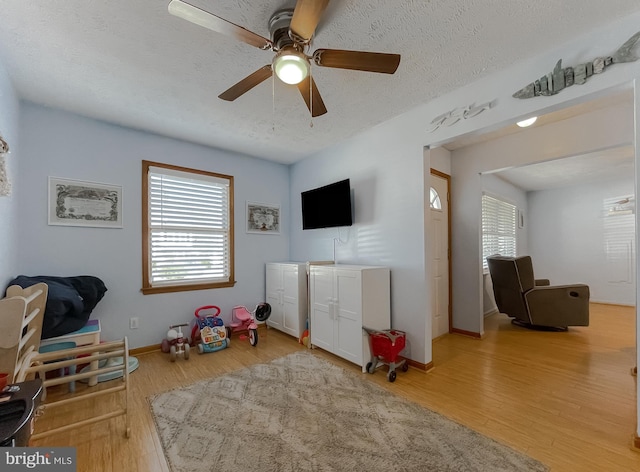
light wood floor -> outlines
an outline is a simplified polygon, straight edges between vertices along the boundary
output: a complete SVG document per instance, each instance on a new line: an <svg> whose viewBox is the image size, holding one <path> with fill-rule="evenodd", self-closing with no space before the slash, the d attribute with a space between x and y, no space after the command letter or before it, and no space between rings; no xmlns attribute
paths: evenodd
<svg viewBox="0 0 640 472"><path fill-rule="evenodd" d="M368 379L549 465L552 471L640 471L640 453L630 448L636 421L635 378L629 374L635 363L635 316L632 308L593 304L591 308L591 327L571 329L564 333L535 332L512 326L505 315L493 315L486 320L486 337L482 340L447 334L433 345L434 369L427 373L412 368L406 373L399 372L395 384L387 383L385 373L363 374ZM34 446L72 446L77 448L78 471L168 471L146 400L151 395L260 362L265 362L302 348L295 339L274 330L262 334L255 348L235 337L229 349L170 363L167 353L154 352L138 356L140 367L131 377L131 439L124 438L124 419L118 418L40 440ZM106 412L114 408L117 401L88 401L86 407L48 412L37 421L36 430L42 431L69 418L80 419L90 411ZM357 367L316 348L315 353L355 372L360 372ZM51 397L64 396L63 387L50 393ZM118 380L99 384L95 389L112 386ZM89 388L80 385L78 391Z"/></svg>

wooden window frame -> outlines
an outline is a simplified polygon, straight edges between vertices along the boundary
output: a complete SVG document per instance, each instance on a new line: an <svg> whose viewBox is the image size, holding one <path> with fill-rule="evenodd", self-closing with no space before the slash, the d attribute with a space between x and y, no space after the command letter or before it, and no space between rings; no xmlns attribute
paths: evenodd
<svg viewBox="0 0 640 472"><path fill-rule="evenodd" d="M167 164L143 160L142 165L142 286L141 290L143 294L167 293L232 287L235 285L234 242L234 180L233 176ZM154 167L199 175L204 175L229 180L229 281L215 282L168 284L153 286L150 279L150 244L149 237L150 233L149 214L149 167Z"/></svg>

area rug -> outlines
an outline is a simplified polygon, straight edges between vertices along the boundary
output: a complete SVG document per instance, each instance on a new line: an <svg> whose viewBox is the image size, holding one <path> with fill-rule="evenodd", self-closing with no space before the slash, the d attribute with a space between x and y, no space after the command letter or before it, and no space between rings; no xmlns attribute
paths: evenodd
<svg viewBox="0 0 640 472"><path fill-rule="evenodd" d="M359 472L396 471L480 471L484 472L547 471L546 466L461 425L385 390L367 379L366 374L353 373L332 364L307 351L300 351L264 364L256 365L186 387L173 390L150 398L150 404L167 462L172 472L241 472L250 471L267 472L336 471Z"/></svg>

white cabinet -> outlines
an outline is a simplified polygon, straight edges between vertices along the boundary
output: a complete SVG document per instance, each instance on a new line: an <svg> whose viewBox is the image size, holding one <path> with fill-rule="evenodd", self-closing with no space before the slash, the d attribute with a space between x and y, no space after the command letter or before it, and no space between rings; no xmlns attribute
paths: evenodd
<svg viewBox="0 0 640 472"><path fill-rule="evenodd" d="M343 265L311 265L309 283L310 305L310 332L312 345L324 349L361 366L365 373L365 367L371 356L369 347L368 336L363 330L363 326L377 330L390 329L390 272L388 268L382 267Z"/></svg>
<svg viewBox="0 0 640 472"><path fill-rule="evenodd" d="M266 263L266 300L272 307L271 315L267 321L267 325L280 330L295 337L299 338L306 327L307 313L307 286L306 263L285 262L281 263Z"/></svg>

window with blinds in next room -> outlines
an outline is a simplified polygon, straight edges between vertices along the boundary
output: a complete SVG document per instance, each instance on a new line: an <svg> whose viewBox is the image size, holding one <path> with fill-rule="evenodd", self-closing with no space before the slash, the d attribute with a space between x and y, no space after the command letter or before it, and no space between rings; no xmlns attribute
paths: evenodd
<svg viewBox="0 0 640 472"><path fill-rule="evenodd" d="M496 197L485 194L482 197L482 235L483 257L483 268L486 272L488 268L486 257L491 255L498 254L505 256L516 257L516 228L517 216L516 206Z"/></svg>

